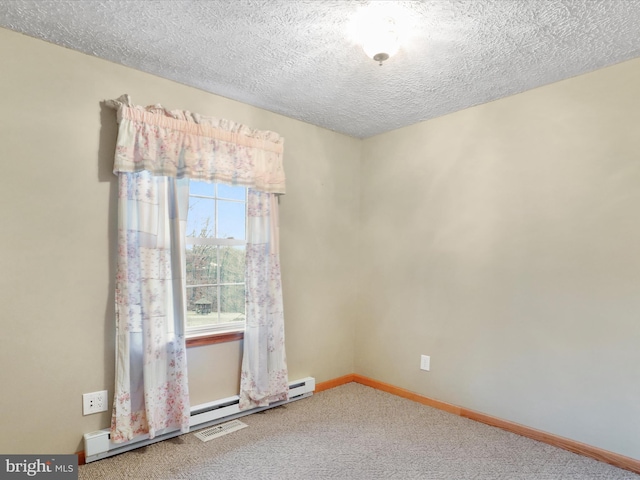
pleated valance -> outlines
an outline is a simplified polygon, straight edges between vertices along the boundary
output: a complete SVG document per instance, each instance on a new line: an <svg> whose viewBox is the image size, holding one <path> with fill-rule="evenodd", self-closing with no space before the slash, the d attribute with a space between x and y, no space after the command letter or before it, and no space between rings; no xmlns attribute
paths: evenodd
<svg viewBox="0 0 640 480"><path fill-rule="evenodd" d="M148 171L155 175L169 176L244 186L263 192L285 194L285 178L282 159L284 139L276 133L269 131L259 131L231 121L179 110L170 111L159 105L145 107L133 105L128 94L107 102L107 105L117 110L117 119L119 126L114 166L114 173Z"/></svg>

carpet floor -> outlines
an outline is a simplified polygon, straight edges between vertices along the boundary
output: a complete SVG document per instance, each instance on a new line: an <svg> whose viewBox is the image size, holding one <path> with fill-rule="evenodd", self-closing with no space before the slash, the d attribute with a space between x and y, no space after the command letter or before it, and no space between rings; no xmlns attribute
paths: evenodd
<svg viewBox="0 0 640 480"><path fill-rule="evenodd" d="M192 433L79 467L79 479L213 479L230 480L263 479L325 479L524 480L596 479L601 480L640 480L639 475L539 442L354 383L350 383L290 404L241 418L249 427L204 443Z"/></svg>

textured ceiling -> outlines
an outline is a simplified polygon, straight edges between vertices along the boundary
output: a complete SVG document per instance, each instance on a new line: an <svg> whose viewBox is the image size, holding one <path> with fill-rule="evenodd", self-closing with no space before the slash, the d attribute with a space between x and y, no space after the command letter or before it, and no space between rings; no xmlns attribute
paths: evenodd
<svg viewBox="0 0 640 480"><path fill-rule="evenodd" d="M640 0L435 0L396 2L414 15L411 41L381 67L364 55L348 34L350 20L365 2L313 0L162 1L84 0L0 0L0 25L60 45L356 137L364 138L640 56Z"/></svg>

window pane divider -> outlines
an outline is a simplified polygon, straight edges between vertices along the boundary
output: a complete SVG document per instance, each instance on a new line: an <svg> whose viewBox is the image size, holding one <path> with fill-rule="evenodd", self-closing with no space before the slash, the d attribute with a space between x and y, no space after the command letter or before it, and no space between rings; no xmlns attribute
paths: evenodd
<svg viewBox="0 0 640 480"><path fill-rule="evenodd" d="M237 246L245 246L247 242L245 239L225 238L214 238L192 237L186 237L186 245L204 245Z"/></svg>
<svg viewBox="0 0 640 480"><path fill-rule="evenodd" d="M230 202L241 203L246 203L246 199L234 199L225 197L215 196L211 196L200 194L189 194L189 197L196 198L209 199L216 200L221 200Z"/></svg>
<svg viewBox="0 0 640 480"><path fill-rule="evenodd" d="M191 284L185 286L188 288L208 287L227 286L242 286L246 284L243 282L236 282L234 283L229 283L207 284Z"/></svg>

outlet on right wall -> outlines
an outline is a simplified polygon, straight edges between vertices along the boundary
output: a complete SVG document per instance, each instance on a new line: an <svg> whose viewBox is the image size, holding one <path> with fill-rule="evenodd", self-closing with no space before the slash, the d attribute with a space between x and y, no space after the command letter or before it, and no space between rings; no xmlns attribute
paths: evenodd
<svg viewBox="0 0 640 480"><path fill-rule="evenodd" d="M424 395L635 458L640 459L640 134L640 58L368 139L363 142L360 248L361 316L356 327L356 372ZM431 372L418 369L421 353L432 356Z"/></svg>

